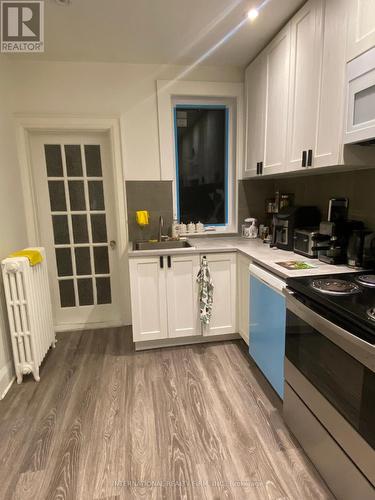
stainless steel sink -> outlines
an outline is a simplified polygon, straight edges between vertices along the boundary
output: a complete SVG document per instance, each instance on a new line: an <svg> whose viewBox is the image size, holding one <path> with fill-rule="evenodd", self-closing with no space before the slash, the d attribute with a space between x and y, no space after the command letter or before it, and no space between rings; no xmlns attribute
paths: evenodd
<svg viewBox="0 0 375 500"><path fill-rule="evenodd" d="M181 240L177 241L172 241L150 242L133 242L133 250L166 250L173 249L192 248L192 245L188 241Z"/></svg>

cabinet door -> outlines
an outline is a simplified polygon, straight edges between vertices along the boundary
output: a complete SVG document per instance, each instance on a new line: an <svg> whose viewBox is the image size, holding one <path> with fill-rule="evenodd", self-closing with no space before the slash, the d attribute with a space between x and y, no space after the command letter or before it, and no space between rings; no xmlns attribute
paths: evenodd
<svg viewBox="0 0 375 500"><path fill-rule="evenodd" d="M349 0L349 24L347 48L347 61L349 61L368 50L375 47L375 0Z"/></svg>
<svg viewBox="0 0 375 500"><path fill-rule="evenodd" d="M346 80L345 75L345 52L347 17L347 0L325 0L323 4L323 10L324 28L322 54L320 73L319 95L317 108L315 142L313 149L313 167L324 167L336 165L341 162L341 154L343 146L343 140L342 136L344 121Z"/></svg>
<svg viewBox="0 0 375 500"><path fill-rule="evenodd" d="M243 178L257 176L257 163L263 162L264 144L264 123L265 101L265 67L263 55L261 53L249 66L246 70L245 77L246 122L246 153L245 166L243 174Z"/></svg>
<svg viewBox="0 0 375 500"><path fill-rule="evenodd" d="M209 326L203 328L203 335L217 335L235 333L237 332L236 317L236 253L222 253L218 254L208 254L207 258L214 286L213 307L211 321Z"/></svg>
<svg viewBox="0 0 375 500"><path fill-rule="evenodd" d="M142 258L130 259L130 271L131 293L132 312L133 338L134 342L162 339L168 336L167 308L166 291L166 274L164 258L154 257ZM161 268L161 262L164 264Z"/></svg>
<svg viewBox="0 0 375 500"><path fill-rule="evenodd" d="M167 267L167 296L168 318L168 327L169 337L180 337L200 335L201 331L199 316L199 305L197 275L199 271L200 258L199 255L181 255L170 257L170 263L171 267Z"/></svg>
<svg viewBox="0 0 375 500"><path fill-rule="evenodd" d="M251 262L251 259L243 255L239 254L237 258L237 292L238 314L238 329L239 333L245 342L249 345L249 311L250 305L249 301L250 283L250 279L249 266Z"/></svg>
<svg viewBox="0 0 375 500"><path fill-rule="evenodd" d="M291 68L288 122L288 142L287 171L300 170L302 166L302 155L303 151L313 150L316 124L316 112L318 101L318 90L320 77L319 72L321 56L322 30L322 0L309 0L291 20Z"/></svg>
<svg viewBox="0 0 375 500"><path fill-rule="evenodd" d="M287 131L288 103L290 62L290 25L288 24L276 37L265 50L266 78L265 123L264 154L263 174L272 174L281 172L285 169L286 157Z"/></svg>

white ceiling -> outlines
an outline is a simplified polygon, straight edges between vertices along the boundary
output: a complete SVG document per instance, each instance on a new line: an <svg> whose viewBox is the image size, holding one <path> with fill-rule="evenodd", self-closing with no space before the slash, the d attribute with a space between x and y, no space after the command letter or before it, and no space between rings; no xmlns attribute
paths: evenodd
<svg viewBox="0 0 375 500"><path fill-rule="evenodd" d="M197 61L210 65L224 65L245 66L265 45L305 0L189 0L71 0L71 4L67 6L58 5L55 0L45 0L45 53L40 55L8 56L59 61L90 61L167 64L191 64ZM250 8L262 5L259 16L253 24L248 20L241 24ZM208 51L212 51L207 57L203 56ZM211 50L219 43L217 50Z"/></svg>

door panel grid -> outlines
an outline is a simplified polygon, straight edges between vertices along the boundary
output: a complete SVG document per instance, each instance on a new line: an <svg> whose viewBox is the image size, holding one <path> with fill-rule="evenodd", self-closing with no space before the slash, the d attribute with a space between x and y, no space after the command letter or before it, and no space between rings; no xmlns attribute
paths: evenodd
<svg viewBox="0 0 375 500"><path fill-rule="evenodd" d="M112 303L106 213L104 200L103 177L99 145L67 144L44 144L54 241L54 245L60 296L60 307L89 306Z"/></svg>

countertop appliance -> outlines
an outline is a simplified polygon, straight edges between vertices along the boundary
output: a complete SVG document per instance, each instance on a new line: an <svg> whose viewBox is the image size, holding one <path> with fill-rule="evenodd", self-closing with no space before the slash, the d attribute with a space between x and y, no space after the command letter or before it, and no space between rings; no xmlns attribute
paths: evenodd
<svg viewBox="0 0 375 500"><path fill-rule="evenodd" d="M323 262L334 265L346 263L347 261L347 251L349 239L353 231L358 230L362 230L364 226L363 222L359 221L336 220L335 222L331 221L324 221L320 223L319 233L323 235L329 236L329 244L325 250L321 249L318 253L318 258Z"/></svg>
<svg viewBox="0 0 375 500"><path fill-rule="evenodd" d="M284 293L286 297L286 337L284 415L285 420L335 495L342 500L357 498L374 500L375 491L375 283L375 272L289 278Z"/></svg>
<svg viewBox="0 0 375 500"><path fill-rule="evenodd" d="M273 222L273 226L271 246L275 246L280 249L292 251L294 242L293 238L295 229L303 227L304 228L314 227L319 225L321 218L319 208L312 206L298 206L281 209L279 213L274 215Z"/></svg>
<svg viewBox="0 0 375 500"><path fill-rule="evenodd" d="M350 267L361 267L370 268L375 267L375 233L369 231L357 230L352 232L351 237L350 235L347 251L347 262Z"/></svg>
<svg viewBox="0 0 375 500"><path fill-rule="evenodd" d="M320 234L318 227L314 229L296 229L294 233L294 252L309 258L317 258L319 252L328 248L329 246L330 236Z"/></svg>
<svg viewBox="0 0 375 500"><path fill-rule="evenodd" d="M257 365L281 398L283 398L284 390L284 365L285 343L285 298L282 292L286 285L284 281L265 270L257 265L251 264L249 268L250 270L250 316L249 339L249 353Z"/></svg>
<svg viewBox="0 0 375 500"><path fill-rule="evenodd" d="M344 143L366 143L370 144L374 143L375 133L375 48L364 53L347 64L347 97L346 124L344 138Z"/></svg>
<svg viewBox="0 0 375 500"><path fill-rule="evenodd" d="M256 218L246 218L244 221L245 224L242 225L242 237L249 239L256 239L258 235L258 231L257 220Z"/></svg>

